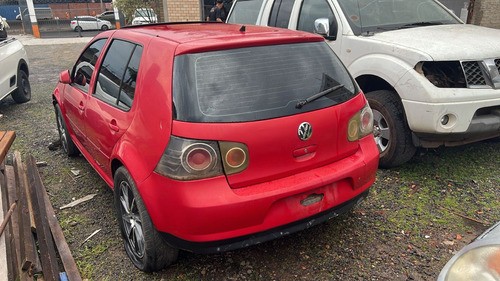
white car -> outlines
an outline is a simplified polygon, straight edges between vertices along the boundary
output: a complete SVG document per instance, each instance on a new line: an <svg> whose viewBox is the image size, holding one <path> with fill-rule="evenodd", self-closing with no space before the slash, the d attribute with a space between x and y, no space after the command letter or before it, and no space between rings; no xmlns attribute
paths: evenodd
<svg viewBox="0 0 500 281"><path fill-rule="evenodd" d="M112 28L112 26L110 22L106 20L102 20L92 16L78 16L74 18L70 21L70 26L73 31L79 32L85 30L107 30L111 28Z"/></svg>
<svg viewBox="0 0 500 281"><path fill-rule="evenodd" d="M152 8L138 8L140 9L136 9L133 15L132 25L137 25L153 23L157 23L158 19L156 14Z"/></svg>
<svg viewBox="0 0 500 281"><path fill-rule="evenodd" d="M31 98L31 87L28 79L29 73L27 54L21 42L14 38L10 38L0 42L0 63L1 67L0 76L0 100L1 100L9 95L13 98L16 103L23 103L29 101Z"/></svg>

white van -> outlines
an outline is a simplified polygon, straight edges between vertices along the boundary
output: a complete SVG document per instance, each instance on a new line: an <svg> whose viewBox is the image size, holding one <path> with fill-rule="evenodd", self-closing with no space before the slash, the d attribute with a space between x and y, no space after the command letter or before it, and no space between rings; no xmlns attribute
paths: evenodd
<svg viewBox="0 0 500 281"><path fill-rule="evenodd" d="M365 93L375 114L375 136L381 154L380 167L392 167L404 163L413 157L417 147L430 148L441 146L454 146L500 136L500 30L465 24L438 1L432 0L236 0L228 16L227 23L255 24L302 30L321 34L347 67Z"/></svg>
<svg viewBox="0 0 500 281"><path fill-rule="evenodd" d="M50 7L35 7L34 10L35 8L36 19L38 20L53 19L53 16L52 11ZM29 19L29 12L27 8L25 8L22 13L21 13L16 16L16 20L20 20L24 18L24 17L28 17Z"/></svg>

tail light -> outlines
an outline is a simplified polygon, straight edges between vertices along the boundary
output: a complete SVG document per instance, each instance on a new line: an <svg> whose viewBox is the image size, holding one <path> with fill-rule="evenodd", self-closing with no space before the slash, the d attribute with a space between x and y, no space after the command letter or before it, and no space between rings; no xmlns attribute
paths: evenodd
<svg viewBox="0 0 500 281"><path fill-rule="evenodd" d="M155 172L174 179L183 180L191 180L212 177L223 174L221 161L219 156L220 154L217 142L213 141L208 141L187 139L171 136L169 144L156 167Z"/></svg>
<svg viewBox="0 0 500 281"><path fill-rule="evenodd" d="M222 155L223 161L224 170L227 175L234 174L242 171L246 169L248 165L249 161L248 152L247 146L241 143L231 142L219 142L220 147Z"/></svg>
<svg viewBox="0 0 500 281"><path fill-rule="evenodd" d="M192 180L212 177L222 175L224 171L226 175L234 174L243 171L248 165L248 149L244 144L232 142L223 142L187 139L174 136L171 136L169 144L156 167L155 172L168 177L179 180Z"/></svg>
<svg viewBox="0 0 500 281"><path fill-rule="evenodd" d="M373 113L370 107L366 103L365 107L357 113L349 120L348 127L348 141L356 141L363 137L372 133L373 131Z"/></svg>

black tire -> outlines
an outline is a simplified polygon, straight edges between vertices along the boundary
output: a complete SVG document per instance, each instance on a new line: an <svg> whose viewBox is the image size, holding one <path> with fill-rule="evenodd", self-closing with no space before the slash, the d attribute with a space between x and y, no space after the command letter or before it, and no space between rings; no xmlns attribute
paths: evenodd
<svg viewBox="0 0 500 281"><path fill-rule="evenodd" d="M145 272L152 272L160 270L174 262L177 258L178 254L178 250L166 244L159 233L154 226L138 192L136 185L129 173L124 167L119 167L115 173L114 178L114 200L117 218L124 242L126 252L130 259L137 268Z"/></svg>
<svg viewBox="0 0 500 281"><path fill-rule="evenodd" d="M78 149L72 140L69 134L65 123L62 114L61 110L58 104L55 104L55 110L57 126L58 131L62 148L67 156L74 156L80 153Z"/></svg>
<svg viewBox="0 0 500 281"><path fill-rule="evenodd" d="M6 39L7 37L7 32L5 28L1 30L0 31L0 41L2 41Z"/></svg>
<svg viewBox="0 0 500 281"><path fill-rule="evenodd" d="M81 26L76 26L74 30L76 32L82 32L83 30Z"/></svg>
<svg viewBox="0 0 500 281"><path fill-rule="evenodd" d="M11 95L15 102L19 104L22 103L28 102L31 98L31 88L27 73L24 71L20 69L18 72L17 83L17 88Z"/></svg>
<svg viewBox="0 0 500 281"><path fill-rule="evenodd" d="M410 160L414 155L417 148L413 145L411 132L407 123L402 104L399 97L395 92L386 90L379 90L365 94L374 114L374 134L376 142L380 152L380 159L379 166L382 168L391 168L402 164Z"/></svg>
<svg viewBox="0 0 500 281"><path fill-rule="evenodd" d="M105 31L109 29L110 28L106 25L103 25L101 28L102 31Z"/></svg>

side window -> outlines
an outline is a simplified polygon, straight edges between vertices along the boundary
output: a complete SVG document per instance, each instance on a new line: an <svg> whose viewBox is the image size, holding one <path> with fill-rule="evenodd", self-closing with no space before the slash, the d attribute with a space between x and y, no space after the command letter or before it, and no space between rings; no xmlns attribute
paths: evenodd
<svg viewBox="0 0 500 281"><path fill-rule="evenodd" d="M299 18L297 26L297 30L300 30L313 33L314 29L314 21L319 18L328 18L330 25L330 34L335 37L337 30L337 24L335 18L331 9L326 0L304 0L300 11Z"/></svg>
<svg viewBox="0 0 500 281"><path fill-rule="evenodd" d="M105 56L97 79L94 96L99 99L107 103L118 107L124 110L130 110L134 96L137 74L138 73L140 58L142 54L142 47L132 43L120 40L113 40Z"/></svg>
<svg viewBox="0 0 500 281"><path fill-rule="evenodd" d="M269 26L273 26L283 28L288 28L288 26L293 6L294 2L294 0L276 0L273 5L271 11L268 24Z"/></svg>
<svg viewBox="0 0 500 281"><path fill-rule="evenodd" d="M73 85L80 89L86 93L88 93L90 80L95 67L96 62L100 55L104 45L107 39L100 39L91 44L82 54L75 65L73 69L72 76Z"/></svg>

